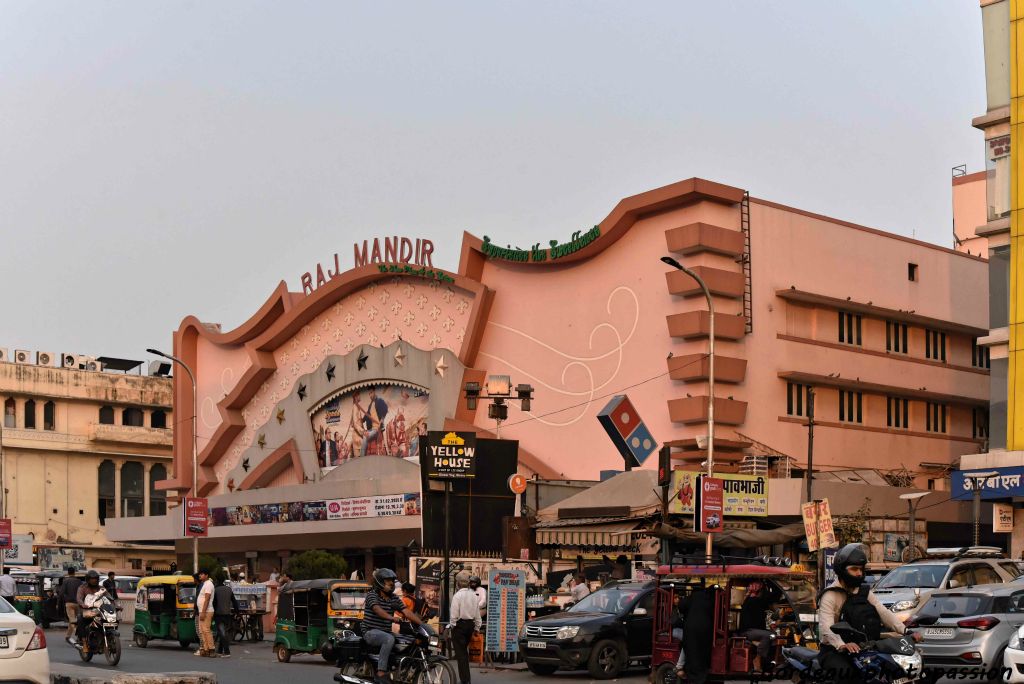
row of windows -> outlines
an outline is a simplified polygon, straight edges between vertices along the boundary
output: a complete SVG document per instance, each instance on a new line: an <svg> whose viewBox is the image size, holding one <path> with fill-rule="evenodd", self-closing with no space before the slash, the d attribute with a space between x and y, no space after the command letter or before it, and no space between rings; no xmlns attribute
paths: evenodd
<svg viewBox="0 0 1024 684"><path fill-rule="evenodd" d="M862 346L862 315L838 311L838 342L854 346ZM890 353L909 354L908 339L908 324L886 320L886 351ZM947 362L947 333L925 329L925 358L943 362ZM972 339L972 366L979 368L990 368L990 354L988 348L978 345L977 339Z"/></svg>
<svg viewBox="0 0 1024 684"><path fill-rule="evenodd" d="M864 423L863 392L838 390L838 416L838 422L860 424ZM809 385L789 382L787 386L787 415L803 417L810 415L810 397L812 389ZM899 397L886 397L886 425L891 428L902 429L910 429L909 410L910 400ZM949 409L947 405L939 403L925 402L925 431L944 434L949 431ZM983 408L974 408L972 419L972 438L988 438L988 411Z"/></svg>
<svg viewBox="0 0 1024 684"><path fill-rule="evenodd" d="M104 460L99 467L98 478L98 512L100 524L104 525L107 518L124 517L141 517L147 515L164 515L167 509L166 490L156 490L156 483L167 478L167 468L162 464L154 464L150 471L148 484L146 480L145 468L141 462L129 461L121 465L120 471L121 479L120 502L116 500L115 474L116 466L111 460ZM145 492L148 486L150 502L148 514L145 510Z"/></svg>
<svg viewBox="0 0 1024 684"><path fill-rule="evenodd" d="M129 407L122 410L122 426L144 427L144 413L140 408ZM37 405L34 400L30 399L25 401L23 408L23 428L28 429L37 429ZM52 431L56 429L55 412L55 405L53 401L48 401L43 404L43 414L42 429ZM4 403L4 427L11 428L17 428L16 411L16 403L14 398L7 398ZM150 427L167 429L167 413L160 409L151 411L150 418ZM114 409L109 406L102 406L99 411L99 424L115 425L115 416Z"/></svg>

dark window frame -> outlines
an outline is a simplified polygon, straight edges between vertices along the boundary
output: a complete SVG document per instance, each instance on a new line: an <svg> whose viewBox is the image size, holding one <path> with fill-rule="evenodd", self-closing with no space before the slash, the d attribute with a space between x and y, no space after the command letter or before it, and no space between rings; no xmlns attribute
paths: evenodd
<svg viewBox="0 0 1024 684"><path fill-rule="evenodd" d="M54 401L48 401L44 403L43 410L43 429L47 431L55 431L55 413L56 413Z"/></svg>
<svg viewBox="0 0 1024 684"><path fill-rule="evenodd" d="M25 402L23 409L24 419L24 429L36 429L36 404L34 400L30 399Z"/></svg>

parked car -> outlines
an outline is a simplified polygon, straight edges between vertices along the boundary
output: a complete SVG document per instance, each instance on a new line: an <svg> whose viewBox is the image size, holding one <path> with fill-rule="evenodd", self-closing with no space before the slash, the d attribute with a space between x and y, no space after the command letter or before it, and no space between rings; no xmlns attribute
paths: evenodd
<svg viewBox="0 0 1024 684"><path fill-rule="evenodd" d="M50 684L50 666L45 634L43 630L35 624L33 619L16 611L13 606L0 597L0 679L29 682L33 684Z"/></svg>
<svg viewBox="0 0 1024 684"><path fill-rule="evenodd" d="M653 582L618 582L592 593L566 611L548 615L526 622L519 635L519 647L529 670L536 675L549 676L559 669L586 669L595 680L616 678L631 663L650 663L652 651L654 588Z"/></svg>
<svg viewBox="0 0 1024 684"><path fill-rule="evenodd" d="M872 591L884 606L895 612L900 620L905 621L925 602L933 591L940 589L952 589L991 584L1002 584L1016 579L1021 574L1014 561L1007 559L1000 549L993 547L929 548L924 556L891 570L880 580L872 586Z"/></svg>
<svg viewBox="0 0 1024 684"><path fill-rule="evenodd" d="M969 589L954 589L936 590L908 622L908 626L921 633L923 639L919 644L923 657L925 671L937 676L941 672L949 679L967 679L986 680L981 674L1002 668L1008 643L1024 624L1024 586L1012 584L980 586Z"/></svg>

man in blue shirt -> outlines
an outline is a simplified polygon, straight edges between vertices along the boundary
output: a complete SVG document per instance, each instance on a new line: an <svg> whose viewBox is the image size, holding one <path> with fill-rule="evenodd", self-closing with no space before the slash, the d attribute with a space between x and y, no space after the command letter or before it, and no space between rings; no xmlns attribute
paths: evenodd
<svg viewBox="0 0 1024 684"><path fill-rule="evenodd" d="M401 616L415 624L422 624L420 618L413 612L407 608L400 597L395 596L394 591L398 577L394 571L381 567L373 572L373 587L366 596L364 606L364 615L361 625L363 637L367 644L379 648L379 659L375 680L376 684L386 684L390 654L395 642L395 638L392 632L392 624L399 624L403 621Z"/></svg>

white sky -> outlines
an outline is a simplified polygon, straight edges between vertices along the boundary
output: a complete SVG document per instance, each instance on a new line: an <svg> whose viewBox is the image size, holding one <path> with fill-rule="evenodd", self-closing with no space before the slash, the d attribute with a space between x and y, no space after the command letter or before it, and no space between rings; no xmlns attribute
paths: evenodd
<svg viewBox="0 0 1024 684"><path fill-rule="evenodd" d="M569 236L602 220L620 198L696 175L748 189L756 196L946 245L951 242L950 167L982 170L982 135L969 124L985 107L982 38L978 0L819 2L366 2L0 2L0 286L4 292L0 347L144 358L144 347L170 347L170 333L188 313L232 328L253 313L282 278L298 290L300 274L338 252L347 269L355 239L396 234L435 240L435 265L456 269L462 230L521 246Z"/></svg>

